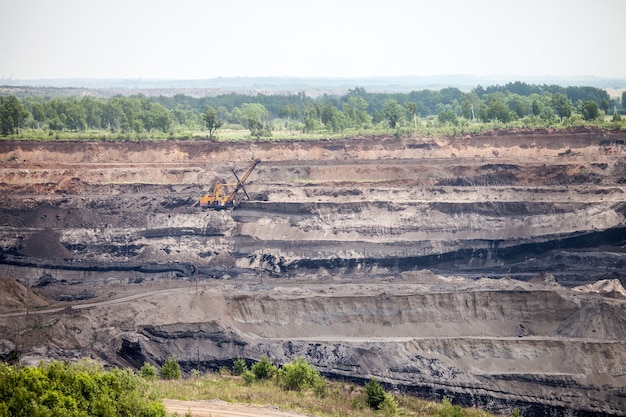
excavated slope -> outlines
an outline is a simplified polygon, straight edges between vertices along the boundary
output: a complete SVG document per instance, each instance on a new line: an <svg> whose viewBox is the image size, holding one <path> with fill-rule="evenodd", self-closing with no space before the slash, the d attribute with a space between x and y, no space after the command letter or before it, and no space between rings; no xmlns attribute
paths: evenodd
<svg viewBox="0 0 626 417"><path fill-rule="evenodd" d="M624 289L626 225L624 133L580 129L567 131L517 132L458 138L387 137L305 142L207 142L109 143L0 141L0 168L0 277L17 279L30 297L13 297L0 314L0 353L8 358L15 349L27 362L49 357L72 358L91 355L111 364L139 367L146 361L160 365L169 355L176 355L186 371L230 366L238 356L252 361L267 353L278 364L301 355L329 376L364 382L372 374L390 387L507 413L516 406L527 415L624 415L626 394ZM201 210L197 199L217 182L232 182L231 166L242 173L251 158L261 158L246 187L252 201L241 201L234 211Z"/></svg>

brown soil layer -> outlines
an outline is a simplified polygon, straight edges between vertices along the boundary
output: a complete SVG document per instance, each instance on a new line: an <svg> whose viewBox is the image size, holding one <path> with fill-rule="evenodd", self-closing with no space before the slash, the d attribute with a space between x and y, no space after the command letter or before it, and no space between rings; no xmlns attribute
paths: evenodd
<svg viewBox="0 0 626 417"><path fill-rule="evenodd" d="M494 132L482 136L453 138L386 137L287 142L174 142L108 143L1 141L0 146L0 276L17 280L30 297L4 291L0 323L0 341L6 352L13 345L26 358L96 356L111 364L139 367L146 361L158 364L174 353L186 370L228 367L238 356L251 361L265 354L280 363L301 355L329 376L365 382L371 374L390 386L436 399L446 395L461 403L506 412L516 406L530 415L590 415L596 412L624 416L626 316L623 285L626 281L626 165L625 132L579 129L567 131ZM234 210L215 211L200 208L197 199L217 182L232 182L231 166L241 173L252 158L262 159L245 186L252 201L241 200Z"/></svg>

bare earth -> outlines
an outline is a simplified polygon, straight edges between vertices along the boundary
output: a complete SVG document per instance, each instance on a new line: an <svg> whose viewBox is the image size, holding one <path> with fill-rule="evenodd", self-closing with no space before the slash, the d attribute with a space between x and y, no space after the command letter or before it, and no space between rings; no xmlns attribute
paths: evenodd
<svg viewBox="0 0 626 417"><path fill-rule="evenodd" d="M336 141L219 143L211 142L110 143L0 142L0 278L0 358L18 352L27 364L54 357L68 360L90 355L112 365L139 367L146 361L158 365L173 354L186 372L230 367L239 356L251 362L266 353L277 365L301 356L327 376L362 383L372 375L392 389L436 399L448 396L458 403L506 413L517 407L526 415L626 415L626 184L625 133L583 129L561 132L500 132L476 137L446 138L359 138ZM230 166L241 173L251 158L262 159L246 187L251 199L228 211L202 210L197 199L215 182L231 182ZM166 400L171 411L210 404L210 415L234 415L217 402L182 404ZM272 409L243 408L240 415L262 415Z"/></svg>
<svg viewBox="0 0 626 417"><path fill-rule="evenodd" d="M182 416L189 412L195 417L262 417L266 416L271 417L302 417L307 415L289 412L281 411L272 406L259 407L228 403L219 400L197 401L186 401L166 399L163 401L169 413L177 413Z"/></svg>

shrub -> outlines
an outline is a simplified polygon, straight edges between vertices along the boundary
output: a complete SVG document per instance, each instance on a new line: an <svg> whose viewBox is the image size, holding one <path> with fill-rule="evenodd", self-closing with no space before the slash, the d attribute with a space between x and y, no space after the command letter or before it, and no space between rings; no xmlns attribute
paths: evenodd
<svg viewBox="0 0 626 417"><path fill-rule="evenodd" d="M365 384L366 396L366 402L369 407L376 410L380 409L385 399L385 392L382 386L378 383L374 377L371 377L369 382Z"/></svg>
<svg viewBox="0 0 626 417"><path fill-rule="evenodd" d="M442 401L442 407L440 410L439 415L442 417L460 417L464 415L463 409L458 405L452 405L451 400L445 396Z"/></svg>
<svg viewBox="0 0 626 417"><path fill-rule="evenodd" d="M146 379L153 379L157 377L157 368L146 361L141 368L140 367L139 374L140 376Z"/></svg>
<svg viewBox="0 0 626 417"><path fill-rule="evenodd" d="M389 394L390 393L385 393L383 402L380 404L379 409L386 415L384 416L390 417L395 416L398 412L398 405L396 400L393 395Z"/></svg>
<svg viewBox="0 0 626 417"><path fill-rule="evenodd" d="M247 365L244 359L240 358L239 358L234 362L233 369L233 374L239 376L243 374L247 369L248 371Z"/></svg>
<svg viewBox="0 0 626 417"><path fill-rule="evenodd" d="M70 364L53 361L47 364L41 363L36 367L12 367L0 364L0 416L83 416L94 415L113 416L166 417L166 411L162 403L150 398L146 382L129 370L114 369L110 371L104 371L101 367L86 363Z"/></svg>
<svg viewBox="0 0 626 417"><path fill-rule="evenodd" d="M257 379L261 380L264 379L269 379L276 375L277 371L277 367L272 364L269 359L266 355L262 355L259 362L254 364L251 369Z"/></svg>
<svg viewBox="0 0 626 417"><path fill-rule="evenodd" d="M325 392L326 385L325 381L314 367L308 364L304 358L296 358L290 363L283 365L283 366L279 374L279 381L281 386L285 389L299 391L312 388L319 394Z"/></svg>
<svg viewBox="0 0 626 417"><path fill-rule="evenodd" d="M253 383L256 379L255 373L250 370L245 370L242 375L243 378L246 383L249 384Z"/></svg>
<svg viewBox="0 0 626 417"><path fill-rule="evenodd" d="M179 379L183 376L179 365L175 357L169 357L164 364L161 369L161 378L166 379Z"/></svg>

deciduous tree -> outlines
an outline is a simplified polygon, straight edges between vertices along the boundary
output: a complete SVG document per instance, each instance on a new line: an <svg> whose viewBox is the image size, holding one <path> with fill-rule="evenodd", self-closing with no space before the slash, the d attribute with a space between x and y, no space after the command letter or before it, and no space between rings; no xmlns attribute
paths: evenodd
<svg viewBox="0 0 626 417"><path fill-rule="evenodd" d="M395 129L398 123L402 120L403 114L403 109L395 99L389 99L384 102L382 108L382 112L389 125L393 129Z"/></svg>
<svg viewBox="0 0 626 417"><path fill-rule="evenodd" d="M250 131L253 136L271 135L271 130L269 124L269 113L263 104L257 103L243 103L241 109L244 124Z"/></svg>
<svg viewBox="0 0 626 417"><path fill-rule="evenodd" d="M461 105L463 116L467 119L471 119L473 122L476 118L476 114L480 107L480 99L476 93L471 92L463 95Z"/></svg>
<svg viewBox="0 0 626 417"><path fill-rule="evenodd" d="M589 101L584 102L581 109L582 116L584 120L589 121L597 119L600 115L600 111L596 102L592 100L587 100Z"/></svg>
<svg viewBox="0 0 626 417"><path fill-rule="evenodd" d="M168 357L166 361L163 365L160 372L161 378L166 379L181 379L182 375L178 361L173 357Z"/></svg>
<svg viewBox="0 0 626 417"><path fill-rule="evenodd" d="M561 120L565 117L570 117L572 113L573 107L572 103L566 95L561 93L556 93L552 95L551 105L555 112Z"/></svg>
<svg viewBox="0 0 626 417"><path fill-rule="evenodd" d="M213 139L214 135L217 130L223 126L224 121L219 118L216 111L212 106L208 106L205 111L203 115L203 119L207 128L209 132L209 139Z"/></svg>
<svg viewBox="0 0 626 417"><path fill-rule="evenodd" d="M9 96L7 97L0 97L0 131L4 136L15 133L16 131L19 136L21 128L23 128L26 120L30 114L21 102L14 96Z"/></svg>

